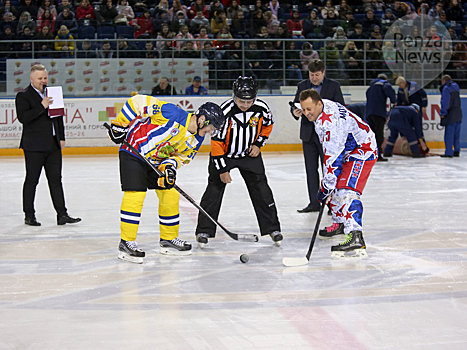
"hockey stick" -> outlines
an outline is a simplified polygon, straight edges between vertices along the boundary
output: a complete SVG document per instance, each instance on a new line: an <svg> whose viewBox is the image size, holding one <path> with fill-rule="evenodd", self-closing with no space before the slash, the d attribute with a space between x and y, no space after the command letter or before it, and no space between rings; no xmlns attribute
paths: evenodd
<svg viewBox="0 0 467 350"><path fill-rule="evenodd" d="M319 227L324 210L327 204L323 203L320 208L319 214L316 223L314 231L306 257L300 258L287 258L287 257L283 259L283 265L287 266L288 267L292 267L305 265L309 263L310 258L314 244L319 228Z"/></svg>
<svg viewBox="0 0 467 350"><path fill-rule="evenodd" d="M181 195L193 205L209 219L223 230L229 235L232 239L237 240L253 242L258 242L259 240L258 236L253 234L237 234L232 232L226 228L221 224L210 216L195 200L188 195L185 191L175 184L174 187ZM148 165L152 168L158 176L163 177L164 175L161 171L131 145L128 141L124 140L122 143L127 147L140 158ZM103 124L109 131L111 127L106 123Z"/></svg>

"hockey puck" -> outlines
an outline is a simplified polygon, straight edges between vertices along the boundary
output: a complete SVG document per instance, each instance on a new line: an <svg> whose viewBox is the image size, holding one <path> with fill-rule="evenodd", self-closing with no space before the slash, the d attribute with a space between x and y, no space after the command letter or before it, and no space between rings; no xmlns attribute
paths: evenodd
<svg viewBox="0 0 467 350"><path fill-rule="evenodd" d="M240 257L240 261L243 263L247 263L249 260L249 256L246 254L242 254Z"/></svg>

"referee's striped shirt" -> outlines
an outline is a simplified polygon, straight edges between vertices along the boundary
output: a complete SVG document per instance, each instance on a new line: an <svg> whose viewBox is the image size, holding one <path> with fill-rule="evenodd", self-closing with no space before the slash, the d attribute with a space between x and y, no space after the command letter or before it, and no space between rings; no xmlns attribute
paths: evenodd
<svg viewBox="0 0 467 350"><path fill-rule="evenodd" d="M229 99L222 104L221 107L226 117L226 121L223 128L211 137L211 155L218 171L222 172L226 167L226 158L241 158L247 156L249 148L253 145L260 147L264 146L272 130L274 119L268 106L262 99L256 99L253 105L245 112L241 111L237 106L233 99Z"/></svg>

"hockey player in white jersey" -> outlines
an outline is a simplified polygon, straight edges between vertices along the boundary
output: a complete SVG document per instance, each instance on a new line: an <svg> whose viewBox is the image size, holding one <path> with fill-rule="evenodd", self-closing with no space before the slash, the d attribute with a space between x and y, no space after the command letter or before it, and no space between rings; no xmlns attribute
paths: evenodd
<svg viewBox="0 0 467 350"><path fill-rule="evenodd" d="M362 233L362 220L363 208L360 196L366 184L369 175L377 159L378 151L375 136L367 123L340 104L326 99L322 99L317 91L313 89L302 91L299 98L303 112L307 119L315 123L315 129L322 145L324 154L323 177L317 199L322 203L328 201L329 197L333 220L332 226L320 231L319 238L331 238L338 235L346 234L344 242L331 248L332 257L345 257L349 256L366 257L366 247Z"/></svg>

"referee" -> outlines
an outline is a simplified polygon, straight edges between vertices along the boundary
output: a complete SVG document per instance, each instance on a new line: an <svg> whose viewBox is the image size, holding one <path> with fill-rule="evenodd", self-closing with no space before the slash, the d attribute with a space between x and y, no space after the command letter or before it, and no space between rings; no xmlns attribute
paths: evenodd
<svg viewBox="0 0 467 350"><path fill-rule="evenodd" d="M231 182L230 169L238 168L246 184L255 212L260 229L261 235L269 235L278 247L283 238L272 191L268 185L260 149L264 146L272 130L274 121L268 105L263 101L256 98L258 89L256 81L251 77L240 77L233 83L233 97L220 105L227 120L223 128L211 138L211 146L208 185L202 198L201 206L217 221L226 185ZM198 216L198 223L195 234L198 244L201 248L208 243L208 239L215 237L216 226L201 212Z"/></svg>

